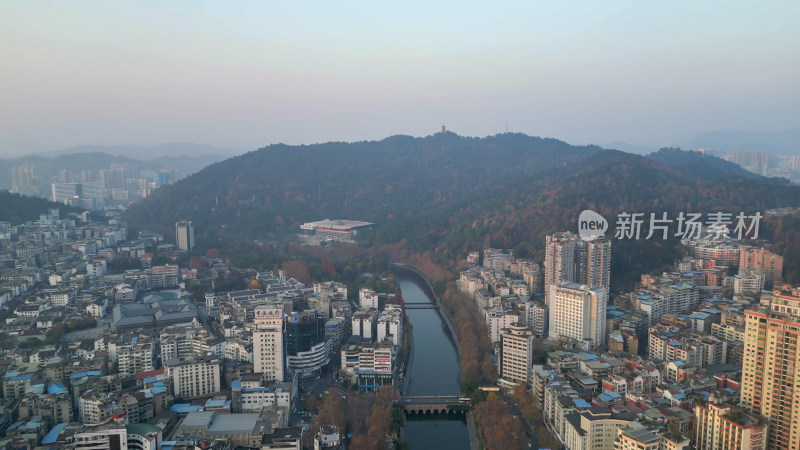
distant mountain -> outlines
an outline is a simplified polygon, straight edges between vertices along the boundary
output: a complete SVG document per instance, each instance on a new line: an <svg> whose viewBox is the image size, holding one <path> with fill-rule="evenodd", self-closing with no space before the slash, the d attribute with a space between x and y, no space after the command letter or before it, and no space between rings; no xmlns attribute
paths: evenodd
<svg viewBox="0 0 800 450"><path fill-rule="evenodd" d="M630 153L645 155L655 151L657 148L648 146L631 144L623 141L614 141L604 145L603 148L618 150Z"/></svg>
<svg viewBox="0 0 800 450"><path fill-rule="evenodd" d="M224 160L228 157L220 154L201 154L197 155L162 156L148 160L148 162L167 169L174 170L179 178L187 176L198 171L211 164Z"/></svg>
<svg viewBox="0 0 800 450"><path fill-rule="evenodd" d="M48 201L40 198L23 196L18 194L12 194L5 190L0 190L0 221L6 221L16 225L29 221L38 219L40 214L46 213L50 209L59 209L62 215L71 212L81 211L80 209L65 205Z"/></svg>
<svg viewBox="0 0 800 450"><path fill-rule="evenodd" d="M404 242L410 250L429 252L437 259L450 265L464 257L468 251L489 247L514 248L517 254L541 258L545 235L563 229L577 230L577 218L582 209L594 209L612 222L620 212L669 213L672 218L679 212L752 212L800 203L800 188L744 173L730 163L663 150L649 157L595 147L575 147L561 141L516 134L504 134L482 138L466 138L448 132L422 138L395 136L379 141L298 146L274 145L217 163L169 187L161 189L129 209L125 218L131 226L171 234L176 220L185 218L193 220L198 241L215 239L221 235L251 238L294 233L302 222L327 218L357 219L377 223L368 244L380 245ZM613 269L617 286L626 286L643 271L667 267L681 252L679 242L672 240L615 241Z"/></svg>
<svg viewBox="0 0 800 450"><path fill-rule="evenodd" d="M68 154L81 153L106 153L112 155L126 156L143 161L160 158L166 156L178 157L185 156L191 157L211 154L226 157L234 156L243 152L241 151L222 148L204 144L192 143L165 143L157 145L149 146L125 145L90 145L78 146L66 149L54 151L38 153L38 155L50 157Z"/></svg>
<svg viewBox="0 0 800 450"><path fill-rule="evenodd" d="M724 156L725 152L737 150L766 150L774 154L795 155L800 154L800 128L796 129L768 132L732 130L708 132L695 137L685 143L685 147L694 149L709 148L717 152L717 156Z"/></svg>

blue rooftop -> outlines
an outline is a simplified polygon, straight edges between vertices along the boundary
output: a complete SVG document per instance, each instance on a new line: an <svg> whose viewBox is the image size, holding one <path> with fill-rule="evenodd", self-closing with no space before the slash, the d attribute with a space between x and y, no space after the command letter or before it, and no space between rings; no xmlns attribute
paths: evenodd
<svg viewBox="0 0 800 450"><path fill-rule="evenodd" d="M74 374L70 376L71 381L72 380L85 377L92 376L101 376L101 371L93 370L95 371L87 371Z"/></svg>
<svg viewBox="0 0 800 450"><path fill-rule="evenodd" d="M44 391L44 384L36 384L25 390L25 393L29 393L42 394Z"/></svg>
<svg viewBox="0 0 800 450"><path fill-rule="evenodd" d="M56 443L60 433L65 427L68 423L59 423L54 426L47 434L43 439L41 443L44 445L47 445Z"/></svg>
<svg viewBox="0 0 800 450"><path fill-rule="evenodd" d="M197 412L201 410L200 406L193 405L186 403L182 404L173 404L169 411L175 412L179 414L186 414L194 412Z"/></svg>
<svg viewBox="0 0 800 450"><path fill-rule="evenodd" d="M10 379L10 381L24 381L32 379L33 375L32 373L27 373L29 374L15 376Z"/></svg>
<svg viewBox="0 0 800 450"><path fill-rule="evenodd" d="M52 384L47 388L48 394L66 394L69 392L68 391L65 386L61 383L55 383L57 384Z"/></svg>
<svg viewBox="0 0 800 450"><path fill-rule="evenodd" d="M574 399L574 403L577 408L585 409L586 408L590 408L591 406L590 404L583 399L579 398L578 399Z"/></svg>
<svg viewBox="0 0 800 450"><path fill-rule="evenodd" d="M230 402L225 400L220 400L210 399L208 400L207 400L204 406L207 408L219 408L223 407L231 405L230 404Z"/></svg>

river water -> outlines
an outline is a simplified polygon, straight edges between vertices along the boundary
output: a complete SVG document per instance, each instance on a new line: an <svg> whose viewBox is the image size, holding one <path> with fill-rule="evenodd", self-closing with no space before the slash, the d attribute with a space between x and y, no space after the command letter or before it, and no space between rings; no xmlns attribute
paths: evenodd
<svg viewBox="0 0 800 450"><path fill-rule="evenodd" d="M414 350L414 359L411 365L410 380L407 395L460 395L459 381L460 367L456 348L448 329L437 309L407 309L406 314L410 323L413 327L412 333ZM434 415L414 415L406 417L404 433L412 449L461 450L470 448L465 415ZM425 284L416 274L399 269L395 275L405 303L435 303Z"/></svg>

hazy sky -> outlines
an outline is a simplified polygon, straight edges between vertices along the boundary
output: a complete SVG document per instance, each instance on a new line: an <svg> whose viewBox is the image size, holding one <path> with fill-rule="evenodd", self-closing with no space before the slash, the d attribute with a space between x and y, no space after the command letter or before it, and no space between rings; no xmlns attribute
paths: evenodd
<svg viewBox="0 0 800 450"><path fill-rule="evenodd" d="M480 136L504 130L507 120L509 130L560 138L572 143L605 143L617 140L654 146L675 144L702 132L725 129L778 130L800 125L800 1L671 1L651 2L593 1L460 2L213 2L5 1L0 4L0 156L60 149L83 144L154 144L184 140L232 148L250 149L277 142L298 143L381 138L393 134L428 135L444 124L459 134Z"/></svg>

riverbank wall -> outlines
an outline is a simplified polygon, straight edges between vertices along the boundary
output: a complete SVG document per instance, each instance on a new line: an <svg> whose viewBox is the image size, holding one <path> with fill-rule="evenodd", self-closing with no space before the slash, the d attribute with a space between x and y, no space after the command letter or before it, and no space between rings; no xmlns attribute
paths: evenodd
<svg viewBox="0 0 800 450"><path fill-rule="evenodd" d="M438 311L439 314L448 328L450 334L456 346L457 351L460 358L460 344L458 336L447 313L443 309L443 305L440 298L435 292L429 280L418 270L415 267L404 264L396 263L392 263L394 270L398 270L410 272L412 273L424 282L424 286L427 292L434 300L437 306L439 306Z"/></svg>

